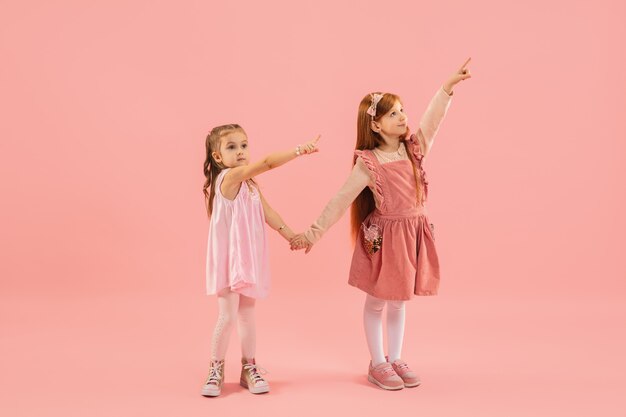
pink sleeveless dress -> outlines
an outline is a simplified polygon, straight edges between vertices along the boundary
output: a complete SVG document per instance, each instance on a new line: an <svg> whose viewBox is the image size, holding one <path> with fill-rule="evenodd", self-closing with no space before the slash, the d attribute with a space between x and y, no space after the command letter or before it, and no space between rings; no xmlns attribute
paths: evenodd
<svg viewBox="0 0 626 417"><path fill-rule="evenodd" d="M414 295L436 295L440 279L438 258L434 240L434 234L427 216L425 204L428 184L422 165L423 156L417 138L413 135L405 143L409 157L414 161L423 189L423 201L418 204L414 169L410 160L402 160L381 164L371 150L355 150L355 159L361 156L375 184L372 188L378 206L365 220L357 238L352 260L348 283L378 298L389 300L408 300ZM372 239L383 237L373 244L376 250L372 251Z"/></svg>
<svg viewBox="0 0 626 417"><path fill-rule="evenodd" d="M268 246L265 230L263 208L258 189L252 185L252 190L245 182L241 184L238 194L234 200L229 200L224 197L221 191L221 185L225 175L229 169L224 169L217 177L208 237L206 269L206 277L207 295L215 294L226 288L246 296L254 298L263 298L268 295L270 286L269 261Z"/></svg>

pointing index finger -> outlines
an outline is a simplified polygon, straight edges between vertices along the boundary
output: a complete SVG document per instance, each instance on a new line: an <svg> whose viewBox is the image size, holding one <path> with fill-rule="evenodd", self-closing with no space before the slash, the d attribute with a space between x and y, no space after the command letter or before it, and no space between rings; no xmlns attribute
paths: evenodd
<svg viewBox="0 0 626 417"><path fill-rule="evenodd" d="M465 69L465 68L469 63L471 61L471 57L469 57L460 69L460 71L466 70Z"/></svg>

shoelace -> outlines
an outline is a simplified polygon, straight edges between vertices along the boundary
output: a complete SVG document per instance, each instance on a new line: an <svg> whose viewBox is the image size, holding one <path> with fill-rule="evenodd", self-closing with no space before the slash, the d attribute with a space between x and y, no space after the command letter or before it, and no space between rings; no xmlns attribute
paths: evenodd
<svg viewBox="0 0 626 417"><path fill-rule="evenodd" d="M208 384L219 385L219 381L221 381L222 377L222 375L220 367L215 364L212 364L211 367L210 371L206 384Z"/></svg>
<svg viewBox="0 0 626 417"><path fill-rule="evenodd" d="M380 371L384 377L388 376L396 372L394 370L391 366L387 366L389 367L385 367Z"/></svg>
<svg viewBox="0 0 626 417"><path fill-rule="evenodd" d="M249 363L243 366L244 370L245 370L249 373L250 377L255 385L260 382L265 382L261 375L264 375L268 373L268 371L261 367L259 367L255 364Z"/></svg>
<svg viewBox="0 0 626 417"><path fill-rule="evenodd" d="M396 362L396 366L402 371L408 371L410 370L407 364L403 362Z"/></svg>

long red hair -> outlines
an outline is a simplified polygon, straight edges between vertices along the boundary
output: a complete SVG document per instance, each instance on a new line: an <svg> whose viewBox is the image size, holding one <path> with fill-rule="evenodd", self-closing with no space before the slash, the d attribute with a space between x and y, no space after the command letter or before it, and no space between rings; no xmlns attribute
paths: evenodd
<svg viewBox="0 0 626 417"><path fill-rule="evenodd" d="M366 95L359 104L357 119L357 136L355 150L369 150L373 149L377 146L384 143L384 139L378 133L373 131L371 127L372 118L367 112L372 102L372 94L384 94L379 92ZM365 219L375 208L375 201L371 190L367 186L357 197L351 205L351 234L354 242L356 240L362 223ZM376 106L376 115L373 120L377 121L388 112L392 109L396 102L401 102L400 96L390 93L385 93ZM417 170L414 161L410 157L416 178L417 190L417 201L420 201L421 189L419 185ZM354 158L353 165L356 163L356 158Z"/></svg>

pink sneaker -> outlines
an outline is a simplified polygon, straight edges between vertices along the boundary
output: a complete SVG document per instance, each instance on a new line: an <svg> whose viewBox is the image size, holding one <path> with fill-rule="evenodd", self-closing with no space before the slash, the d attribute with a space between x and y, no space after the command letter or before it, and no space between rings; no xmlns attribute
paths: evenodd
<svg viewBox="0 0 626 417"><path fill-rule="evenodd" d="M252 394L260 394L269 392L270 388L268 382L260 375L267 373L267 371L257 366L254 358L250 359L242 358L242 368L240 380L240 385L243 387L248 389Z"/></svg>
<svg viewBox="0 0 626 417"><path fill-rule="evenodd" d="M220 395L224 379L224 360L211 360L209 375L202 389L202 395L209 397L215 397Z"/></svg>
<svg viewBox="0 0 626 417"><path fill-rule="evenodd" d="M421 382L419 378L416 373L411 370L405 362L400 359L396 359L391 365L396 373L403 381L405 387L414 387L419 386Z"/></svg>
<svg viewBox="0 0 626 417"><path fill-rule="evenodd" d="M403 380L397 375L390 363L384 362L374 367L373 367L371 361L370 362L368 376L368 381L386 390L399 390L404 388Z"/></svg>

